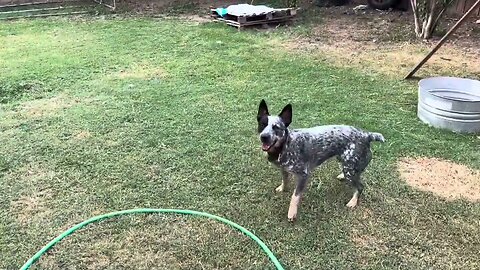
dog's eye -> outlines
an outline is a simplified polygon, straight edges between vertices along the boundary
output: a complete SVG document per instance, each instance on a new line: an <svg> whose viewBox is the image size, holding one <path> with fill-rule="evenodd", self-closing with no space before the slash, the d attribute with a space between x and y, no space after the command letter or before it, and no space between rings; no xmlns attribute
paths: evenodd
<svg viewBox="0 0 480 270"><path fill-rule="evenodd" d="M275 130L281 130L281 127L277 125L273 125L272 129L273 128Z"/></svg>

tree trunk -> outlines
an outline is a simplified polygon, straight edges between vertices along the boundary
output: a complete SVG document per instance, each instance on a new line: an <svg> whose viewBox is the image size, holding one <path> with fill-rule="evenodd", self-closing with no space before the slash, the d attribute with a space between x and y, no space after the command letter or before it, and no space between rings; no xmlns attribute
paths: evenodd
<svg viewBox="0 0 480 270"><path fill-rule="evenodd" d="M446 9L447 5L454 1L444 0L419 0L420 2L419 4L418 0L410 0L414 16L415 30L416 35L420 38L427 39L431 38L437 26L439 21ZM438 1L446 1L444 2L436 2Z"/></svg>
<svg viewBox="0 0 480 270"><path fill-rule="evenodd" d="M433 25L434 20L433 19L435 7L435 4L432 4L431 9L429 12L427 19L424 21L423 28L423 39L427 39L431 38L432 35L434 30Z"/></svg>
<svg viewBox="0 0 480 270"><path fill-rule="evenodd" d="M417 37L421 37L423 36L421 24L420 19L418 12L417 0L410 0L411 5L414 17L415 31Z"/></svg>

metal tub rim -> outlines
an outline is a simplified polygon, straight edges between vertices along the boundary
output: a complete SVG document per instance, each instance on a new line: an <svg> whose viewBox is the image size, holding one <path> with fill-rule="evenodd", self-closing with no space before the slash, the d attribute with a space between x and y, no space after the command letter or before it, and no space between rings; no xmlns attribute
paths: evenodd
<svg viewBox="0 0 480 270"><path fill-rule="evenodd" d="M455 101L473 103L480 103L480 81L472 79L455 77L442 76L440 77L435 77L425 78L419 81L419 91L422 91L424 94L444 99ZM476 99L461 99L449 96L441 95L436 92L452 92L468 94L468 95L476 97ZM473 86L471 91L459 91L454 87L450 86L450 83L454 84L456 82L463 82ZM478 92L474 90L478 88ZM438 91L442 89L444 91Z"/></svg>
<svg viewBox="0 0 480 270"><path fill-rule="evenodd" d="M418 95L417 116L424 122L434 127L446 129L456 132L465 133L476 133L480 132L480 81L471 79L451 77L433 77L424 79L419 82Z"/></svg>

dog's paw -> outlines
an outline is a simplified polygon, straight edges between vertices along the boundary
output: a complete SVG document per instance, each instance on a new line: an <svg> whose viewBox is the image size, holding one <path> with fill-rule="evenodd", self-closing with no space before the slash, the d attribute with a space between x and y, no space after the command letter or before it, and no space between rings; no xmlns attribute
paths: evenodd
<svg viewBox="0 0 480 270"><path fill-rule="evenodd" d="M284 190L284 185L282 184L276 188L275 191L278 192L283 192Z"/></svg>
<svg viewBox="0 0 480 270"><path fill-rule="evenodd" d="M288 215L287 218L288 216L288 221L290 222L294 222L297 218L297 210L289 209Z"/></svg>
<svg viewBox="0 0 480 270"><path fill-rule="evenodd" d="M341 181L345 179L344 173L340 173L342 174L339 174L336 178Z"/></svg>
<svg viewBox="0 0 480 270"><path fill-rule="evenodd" d="M358 203L358 199L357 198L353 198L345 205L348 207L352 209L356 207Z"/></svg>

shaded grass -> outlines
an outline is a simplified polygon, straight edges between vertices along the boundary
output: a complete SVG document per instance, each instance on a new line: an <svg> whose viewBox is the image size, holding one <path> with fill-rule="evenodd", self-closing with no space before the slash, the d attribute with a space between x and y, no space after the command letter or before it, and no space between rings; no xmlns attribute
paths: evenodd
<svg viewBox="0 0 480 270"><path fill-rule="evenodd" d="M470 268L478 267L479 240L477 236L480 205L463 201L447 202L432 195L413 190L400 181L394 163L400 156L434 156L447 158L479 169L478 138L429 128L418 121L415 114L416 90L414 85L360 73L353 69L333 67L309 57L272 48L269 33L239 32L217 24L193 25L182 21L108 18L104 20L92 18L69 20L61 18L10 22L0 25L0 43L11 45L0 50L0 85L21 85L27 82L38 82L47 89L34 92L16 91L3 102L0 113L0 210L0 268L16 269L43 245L66 228L96 214L135 207L190 208L223 216L251 229L269 245L288 269ZM267 265L264 257L242 236L206 221L152 216L108 222L88 228L58 246L37 265L37 269L104 269L108 261L110 267L147 268L164 263L165 269L262 268ZM280 110L285 103L292 102L294 107L294 127L336 123L351 124L385 134L388 143L374 145L374 159L364 177L366 186L364 202L353 212L344 207L352 192L333 179L339 169L334 162L329 162L315 173L301 209L300 220L294 226L285 220L290 195L273 193L280 179L279 173L269 165L260 152L255 132L255 114L260 98L266 98L273 111ZM111 76L138 70L141 76ZM150 67L162 73L146 72L138 67ZM144 241L133 240L145 236Z"/></svg>

